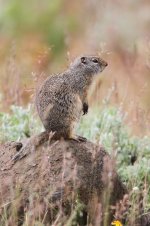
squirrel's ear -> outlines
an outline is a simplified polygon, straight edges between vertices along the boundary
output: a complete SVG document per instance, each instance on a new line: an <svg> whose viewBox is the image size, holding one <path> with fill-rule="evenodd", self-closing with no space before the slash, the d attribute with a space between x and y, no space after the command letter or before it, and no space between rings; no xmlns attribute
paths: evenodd
<svg viewBox="0 0 150 226"><path fill-rule="evenodd" d="M81 62L84 64L86 64L86 57L81 57Z"/></svg>

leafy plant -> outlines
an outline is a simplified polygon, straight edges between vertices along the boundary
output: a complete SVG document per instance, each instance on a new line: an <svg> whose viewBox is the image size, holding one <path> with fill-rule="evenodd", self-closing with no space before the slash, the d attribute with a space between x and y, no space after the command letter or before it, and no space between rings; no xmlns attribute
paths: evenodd
<svg viewBox="0 0 150 226"><path fill-rule="evenodd" d="M150 208L150 192L149 188L150 180L150 140L148 136L141 137L131 136L129 129L125 124L126 114L123 113L121 108L109 107L104 105L102 109L95 109L90 111L88 115L82 118L80 125L78 129L78 133L94 142L101 143L110 154L115 157L118 171L119 174L131 193L131 196L139 195L139 191L143 192L143 196L145 195L144 209L145 211ZM30 104L27 108L16 106L11 106L11 113L0 113L0 124L1 128L0 133L0 141L15 140L19 140L23 138L28 137L34 134L38 133L43 130L43 128L39 120L34 116L32 108ZM132 161L132 157L136 157L133 163Z"/></svg>
<svg viewBox="0 0 150 226"><path fill-rule="evenodd" d="M3 141L12 140L17 141L21 139L26 137L30 137L33 134L35 134L41 131L42 129L42 127L40 123L36 117L34 116L33 111L31 105L28 105L27 109L19 106L14 106L14 105L9 109L11 109L11 113L5 113L1 112L0 115L0 129L1 127L0 134L0 140Z"/></svg>
<svg viewBox="0 0 150 226"><path fill-rule="evenodd" d="M103 109L89 112L89 114L81 120L81 123L79 129L79 133L83 136L85 136L94 142L101 143L110 154L111 155L115 156L118 172L122 179L126 184L130 192L132 197L134 192L137 197L141 191L143 198L145 195L145 201L143 205L145 211L150 208L150 191L149 187L150 181L150 140L148 136L141 137L132 136L127 126L125 126L125 121L126 115L122 112L121 108L103 106ZM132 158L135 158L134 162L132 162Z"/></svg>

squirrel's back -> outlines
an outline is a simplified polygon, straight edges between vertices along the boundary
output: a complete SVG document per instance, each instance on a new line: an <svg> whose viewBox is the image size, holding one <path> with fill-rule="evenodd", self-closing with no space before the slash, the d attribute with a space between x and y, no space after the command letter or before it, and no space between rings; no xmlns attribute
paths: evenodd
<svg viewBox="0 0 150 226"><path fill-rule="evenodd" d="M50 131L57 132L59 138L60 136L68 138L68 134L71 134L71 130L72 132L74 127L74 122L78 121L82 114L82 103L78 95L78 94L73 93L71 88L67 80L63 78L65 77L62 75L56 75L49 77L44 81L44 82L40 88L36 95L36 104L39 115L44 126L46 130Z"/></svg>

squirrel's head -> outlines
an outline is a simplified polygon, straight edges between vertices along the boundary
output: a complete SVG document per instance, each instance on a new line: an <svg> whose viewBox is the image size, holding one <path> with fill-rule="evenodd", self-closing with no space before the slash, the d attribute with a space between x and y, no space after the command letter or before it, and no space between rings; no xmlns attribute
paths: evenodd
<svg viewBox="0 0 150 226"><path fill-rule="evenodd" d="M103 71L106 66L108 65L107 62L106 62L99 57L95 56L83 56L76 58L72 64L71 62L70 68L75 70L76 72L76 70L84 74L91 75L96 74Z"/></svg>

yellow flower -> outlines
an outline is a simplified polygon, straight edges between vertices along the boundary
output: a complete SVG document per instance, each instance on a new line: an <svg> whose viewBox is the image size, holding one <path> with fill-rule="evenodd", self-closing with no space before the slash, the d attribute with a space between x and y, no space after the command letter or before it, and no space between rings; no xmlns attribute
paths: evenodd
<svg viewBox="0 0 150 226"><path fill-rule="evenodd" d="M121 222L118 220L114 220L111 224L111 225L118 226L123 226Z"/></svg>

